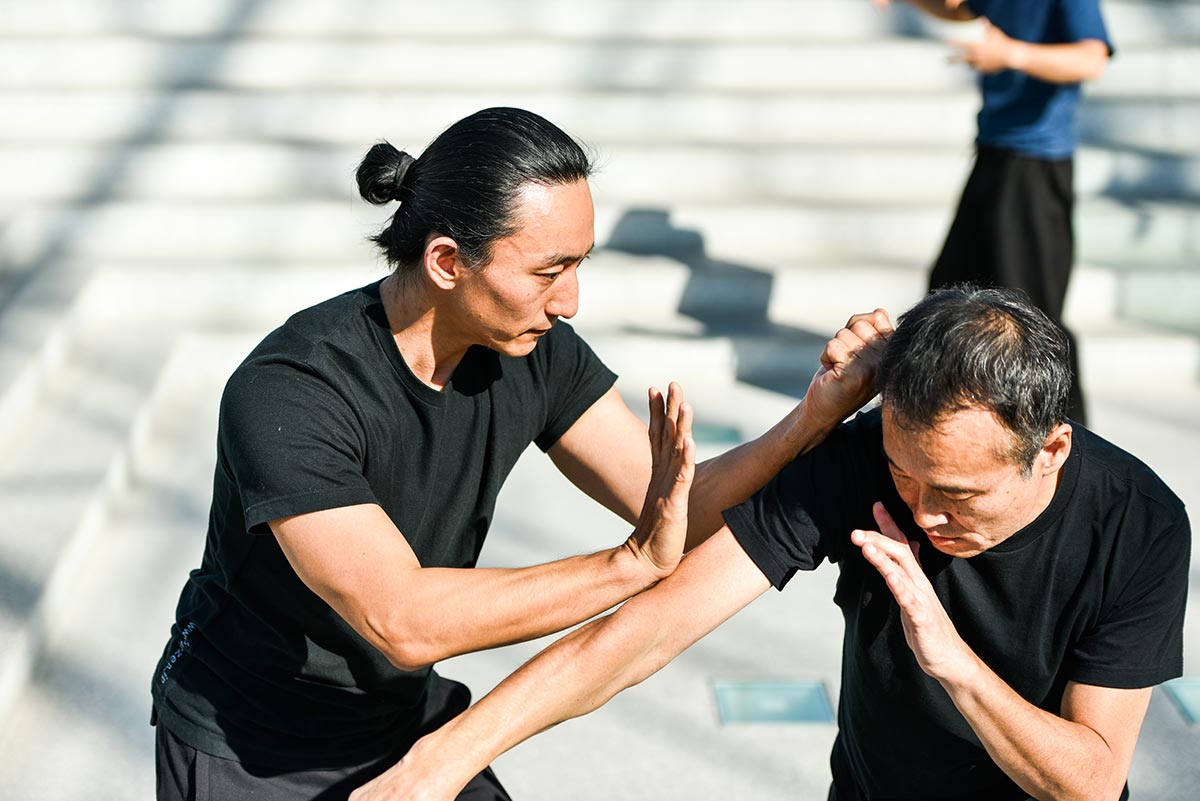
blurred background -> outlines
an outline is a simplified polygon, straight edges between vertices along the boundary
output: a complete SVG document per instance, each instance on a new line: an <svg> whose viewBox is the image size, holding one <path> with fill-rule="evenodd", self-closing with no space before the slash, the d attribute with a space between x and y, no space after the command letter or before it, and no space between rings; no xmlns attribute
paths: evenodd
<svg viewBox="0 0 1200 801"><path fill-rule="evenodd" d="M518 105L541 113L593 148L603 167L594 181L598 251L582 270L578 328L616 371L635 409L648 383L680 379L698 408L702 449L711 453L761 432L793 404L814 370L820 347L851 313L882 306L897 314L921 296L970 164L978 97L970 70L947 63L947 31L902 6L881 12L865 0L440 0L288 0L0 0L0 799L148 799L154 795L148 684L187 571L200 563L214 456L216 402L227 375L261 336L300 308L385 275L368 241L389 212L358 201L352 173L363 152L380 137L416 153L447 124L486 105ZM1194 510L1200 498L1200 114L1200 1L1107 0L1101 5L1118 52L1102 79L1086 87L1076 168L1078 263L1066 314L1078 337L1093 429L1150 463ZM765 597L659 674L592 717L563 725L504 756L496 767L515 798L824 798L832 722L724 723L716 710L715 681L807 681L836 705L841 623L831 599L835 571L825 568ZM620 542L628 527L584 499L535 452L524 458L501 496L485 564L524 565ZM1155 692L1130 781L1135 798L1194 799L1200 787L1200 733L1184 702L1200 695L1195 678ZM441 670L483 693L539 648L533 644L450 660ZM1200 554L1194 554L1185 669L1200 677Z"/></svg>

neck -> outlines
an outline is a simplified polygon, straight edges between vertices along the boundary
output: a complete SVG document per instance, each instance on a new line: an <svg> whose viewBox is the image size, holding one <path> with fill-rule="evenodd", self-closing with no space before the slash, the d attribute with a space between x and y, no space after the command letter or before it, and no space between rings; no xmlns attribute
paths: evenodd
<svg viewBox="0 0 1200 801"><path fill-rule="evenodd" d="M425 287L415 280L405 281L396 272L382 281L380 295L395 343L408 367L419 380L437 390L443 390L471 344L446 335L446 325L439 325L440 319L439 308Z"/></svg>

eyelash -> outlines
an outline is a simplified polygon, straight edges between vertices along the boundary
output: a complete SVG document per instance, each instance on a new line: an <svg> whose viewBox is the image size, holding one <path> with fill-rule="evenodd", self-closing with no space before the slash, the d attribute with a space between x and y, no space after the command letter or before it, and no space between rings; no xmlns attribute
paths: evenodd
<svg viewBox="0 0 1200 801"><path fill-rule="evenodd" d="M552 273L543 273L539 274L550 281L553 281L565 271L565 267L564 270L560 270ZM588 261L591 257L590 253L574 265L577 268L582 265L583 261Z"/></svg>

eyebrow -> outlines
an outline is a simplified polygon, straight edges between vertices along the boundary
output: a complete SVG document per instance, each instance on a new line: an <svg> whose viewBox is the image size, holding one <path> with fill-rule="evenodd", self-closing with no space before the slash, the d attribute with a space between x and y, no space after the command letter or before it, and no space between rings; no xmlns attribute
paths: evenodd
<svg viewBox="0 0 1200 801"><path fill-rule="evenodd" d="M951 485L937 484L930 484L931 488L945 494L979 494L983 491L975 488ZM907 474L891 457L887 452L885 447L882 449L887 462L901 473Z"/></svg>
<svg viewBox="0 0 1200 801"><path fill-rule="evenodd" d="M547 257L543 262L543 266L552 266L565 265L577 262L581 262L590 255L595 246L593 242L584 254L580 255L574 254L554 254Z"/></svg>

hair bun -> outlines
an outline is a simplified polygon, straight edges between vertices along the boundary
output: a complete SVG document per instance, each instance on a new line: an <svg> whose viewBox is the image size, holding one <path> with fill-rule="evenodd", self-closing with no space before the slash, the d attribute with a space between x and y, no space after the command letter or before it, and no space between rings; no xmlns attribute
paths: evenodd
<svg viewBox="0 0 1200 801"><path fill-rule="evenodd" d="M416 159L408 153L399 150L386 141L382 141L370 149L357 169L356 176L360 194L365 200L375 205L382 205L400 198L405 178Z"/></svg>

